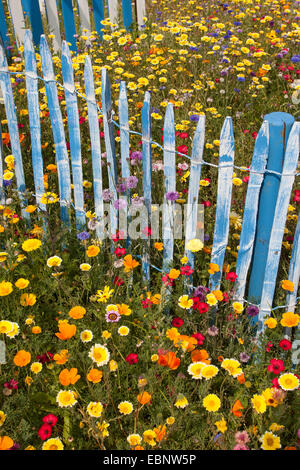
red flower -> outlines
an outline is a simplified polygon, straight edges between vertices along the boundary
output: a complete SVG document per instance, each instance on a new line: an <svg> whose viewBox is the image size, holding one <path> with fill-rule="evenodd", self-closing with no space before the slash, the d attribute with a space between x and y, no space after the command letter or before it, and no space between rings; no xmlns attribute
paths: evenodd
<svg viewBox="0 0 300 470"><path fill-rule="evenodd" d="M266 346L266 351L269 352L270 352L270 351L273 346L274 345L270 342L268 342Z"/></svg>
<svg viewBox="0 0 300 470"><path fill-rule="evenodd" d="M44 423L40 428L38 432L39 437L43 440L43 441L47 439L51 436L52 432L52 427L50 424Z"/></svg>
<svg viewBox="0 0 300 470"><path fill-rule="evenodd" d="M192 334L192 338L193 337L197 339L197 345L202 345L205 339L205 337L200 333L196 333Z"/></svg>
<svg viewBox="0 0 300 470"><path fill-rule="evenodd" d="M116 276L114 280L114 284L118 286L120 286L124 284L124 280L120 278L117 276Z"/></svg>
<svg viewBox="0 0 300 470"><path fill-rule="evenodd" d="M178 328L182 326L184 322L180 317L174 317L172 321L172 326Z"/></svg>
<svg viewBox="0 0 300 470"><path fill-rule="evenodd" d="M194 272L191 268L191 267L187 265L180 268L180 270L181 274L184 275L188 276L192 274Z"/></svg>
<svg viewBox="0 0 300 470"><path fill-rule="evenodd" d="M55 426L57 422L57 417L53 414L51 413L43 417L43 423L47 424L53 427L54 426Z"/></svg>
<svg viewBox="0 0 300 470"><path fill-rule="evenodd" d="M295 190L293 201L299 204L300 204L300 192L299 190Z"/></svg>
<svg viewBox="0 0 300 470"><path fill-rule="evenodd" d="M268 371L273 373L277 375L285 369L283 361L279 359L272 359L270 362L270 364L267 369L268 369Z"/></svg>
<svg viewBox="0 0 300 470"><path fill-rule="evenodd" d="M285 339L282 339L279 343L279 347L283 349L284 350L290 350L292 346L292 344L289 340Z"/></svg>
<svg viewBox="0 0 300 470"><path fill-rule="evenodd" d="M121 257L126 254L126 250L125 248L121 248L119 247L115 249L114 253L115 253L117 257Z"/></svg>
<svg viewBox="0 0 300 470"><path fill-rule="evenodd" d="M133 364L137 363L138 361L138 355L134 353L131 353L125 358L126 362L127 362L132 365Z"/></svg>
<svg viewBox="0 0 300 470"><path fill-rule="evenodd" d="M172 286L173 284L173 280L169 278L168 274L162 276L162 281L164 284L164 285L168 286Z"/></svg>
<svg viewBox="0 0 300 470"><path fill-rule="evenodd" d="M236 273L232 272L230 272L226 274L226 280L230 280L231 282L235 282L235 281L237 278L238 277Z"/></svg>
<svg viewBox="0 0 300 470"><path fill-rule="evenodd" d="M150 308L152 304L152 301L150 299L146 299L142 301L143 308Z"/></svg>
<svg viewBox="0 0 300 470"><path fill-rule="evenodd" d="M186 145L182 145L177 147L177 151L184 154L187 154L188 149Z"/></svg>
<svg viewBox="0 0 300 470"><path fill-rule="evenodd" d="M272 379L272 381L273 387L278 388L280 388L278 378L276 377Z"/></svg>

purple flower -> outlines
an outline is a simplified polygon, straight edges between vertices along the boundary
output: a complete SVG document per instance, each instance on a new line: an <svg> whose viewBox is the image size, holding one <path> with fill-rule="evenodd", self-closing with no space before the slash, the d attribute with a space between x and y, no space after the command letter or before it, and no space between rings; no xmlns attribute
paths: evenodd
<svg viewBox="0 0 300 470"><path fill-rule="evenodd" d="M120 320L121 316L119 312L111 310L112 311L107 312L105 316L107 322L118 322Z"/></svg>
<svg viewBox="0 0 300 470"><path fill-rule="evenodd" d="M78 239L84 241L82 240L86 240L90 238L90 234L88 232L84 231L79 233L78 232L77 237Z"/></svg>
<svg viewBox="0 0 300 470"><path fill-rule="evenodd" d="M296 63L300 62L300 55L294 55L296 56L292 56L291 61L295 63Z"/></svg>
<svg viewBox="0 0 300 470"><path fill-rule="evenodd" d="M138 178L135 176L129 176L126 180L126 185L128 189L132 189L136 188L136 187L138 183Z"/></svg>
<svg viewBox="0 0 300 470"><path fill-rule="evenodd" d="M209 328L208 327L207 334L213 337L218 335L219 331L217 327L214 325L212 326Z"/></svg>
<svg viewBox="0 0 300 470"><path fill-rule="evenodd" d="M246 310L246 313L251 317L255 317L259 312L259 310L257 306L253 305L249 305Z"/></svg>
<svg viewBox="0 0 300 470"><path fill-rule="evenodd" d="M240 354L240 358L241 362L247 363L249 361L250 357L247 353L243 352L241 353Z"/></svg>
<svg viewBox="0 0 300 470"><path fill-rule="evenodd" d="M126 200L122 199L118 199L114 201L113 206L115 209L120 210L126 207L127 203Z"/></svg>
<svg viewBox="0 0 300 470"><path fill-rule="evenodd" d="M199 115L192 114L190 117L190 120L195 122L199 121Z"/></svg>
<svg viewBox="0 0 300 470"><path fill-rule="evenodd" d="M123 193L126 191L126 185L123 183L121 183L118 188L118 192Z"/></svg>
<svg viewBox="0 0 300 470"><path fill-rule="evenodd" d="M179 196L178 192L174 191L176 192L171 191L167 193L166 194L166 199L170 201L174 201L179 198Z"/></svg>
<svg viewBox="0 0 300 470"><path fill-rule="evenodd" d="M207 292L208 291L206 287L200 285L195 289L193 297L198 297L200 301L201 302L205 301L206 296Z"/></svg>
<svg viewBox="0 0 300 470"><path fill-rule="evenodd" d="M112 196L112 195L109 189L104 189L102 193L102 195L103 201L107 202L111 200Z"/></svg>
<svg viewBox="0 0 300 470"><path fill-rule="evenodd" d="M131 153L130 157L131 159L142 160L142 152L140 151L135 151Z"/></svg>

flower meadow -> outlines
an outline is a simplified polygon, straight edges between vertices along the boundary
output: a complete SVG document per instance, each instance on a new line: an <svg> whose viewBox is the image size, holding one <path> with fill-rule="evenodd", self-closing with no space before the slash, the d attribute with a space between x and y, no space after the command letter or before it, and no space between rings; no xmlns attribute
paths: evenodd
<svg viewBox="0 0 300 470"><path fill-rule="evenodd" d="M265 322L265 334L257 341L251 321L258 313L258 306L233 301L237 278L235 270L248 176L255 140L265 114L284 110L299 120L300 56L299 2L282 0L188 1L154 1L148 3L144 28L129 33L104 19L102 40L95 34L78 36L78 53L72 56L78 100L82 148L86 226L80 230L61 223L56 158L44 82L39 82L40 110L45 192L41 201L47 210L38 209L33 192L33 178L23 50L11 49L10 70L19 126L19 134L27 189L25 210L31 217L30 226L24 219L16 190L15 170L4 106L0 103L4 164L5 204L0 205L0 341L0 449L43 450L300 450L299 366L292 367L292 339L300 321L299 304L293 313L277 308ZM205 160L218 165L220 131L225 117L232 116L235 130L235 163L245 169L234 172L230 232L224 267L210 263L217 190L217 170L212 166L203 166L198 198L204 206L204 242L194 238L188 245L196 259L192 270L184 251L184 240L175 240L174 260L167 273L151 267L151 282L145 283L142 273L143 244L139 238L128 245L121 230L109 240L97 240L87 108L84 91L84 57L91 55L98 102L101 111L101 68L107 68L111 82L113 104L116 111L121 79L127 82L130 130L141 132L141 112L145 90L151 92L152 137L160 145L152 144L152 179L153 203L160 204L164 196L163 180L162 131L165 108L170 101L174 106L176 135L176 193L168 194L168 199L182 205L187 201L192 140L200 114L206 114ZM286 295L295 288L287 276L300 201L299 177L295 182L289 207L274 305L285 305ZM141 138L139 134L130 134L130 178L118 181L118 195L130 194L130 201L137 206L143 202ZM143 236L148 236L153 267L162 267L163 247L162 239L151 239L151 227ZM103 143L103 201L111 201L105 152ZM209 275L222 269L223 273L221 288L211 292L208 286ZM59 52L53 58L57 82L62 83ZM63 89L57 88L65 126L67 119ZM193 275L194 291L187 293L186 285L189 275ZM116 126L115 138L116 152L120 154L120 134ZM104 136L102 116L99 112L100 138ZM39 76L41 71L40 57L37 52ZM285 335L287 327L293 333L289 338Z"/></svg>

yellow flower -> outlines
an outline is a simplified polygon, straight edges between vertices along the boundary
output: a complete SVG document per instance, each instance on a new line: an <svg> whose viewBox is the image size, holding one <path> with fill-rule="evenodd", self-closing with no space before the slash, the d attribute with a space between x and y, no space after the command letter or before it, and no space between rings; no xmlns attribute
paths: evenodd
<svg viewBox="0 0 300 470"><path fill-rule="evenodd" d="M214 274L215 272L219 272L219 268L218 264L214 263L210 263L208 273L210 274Z"/></svg>
<svg viewBox="0 0 300 470"><path fill-rule="evenodd" d="M242 185L242 180L239 178L236 177L232 179L232 181L233 185L238 186Z"/></svg>
<svg viewBox="0 0 300 470"><path fill-rule="evenodd" d="M110 360L109 363L109 370L112 372L116 371L118 367L118 365L116 361L114 360Z"/></svg>
<svg viewBox="0 0 300 470"><path fill-rule="evenodd" d="M89 271L91 269L91 265L87 263L84 263L80 264L80 270L83 271Z"/></svg>
<svg viewBox="0 0 300 470"><path fill-rule="evenodd" d="M186 407L189 403L186 397L181 393L177 396L174 406L177 408L182 408L182 409Z"/></svg>
<svg viewBox="0 0 300 470"><path fill-rule="evenodd" d="M264 322L264 323L268 328L272 329L276 328L277 324L277 320L275 318L271 317L267 318Z"/></svg>
<svg viewBox="0 0 300 470"><path fill-rule="evenodd" d="M239 302L233 302L233 304L232 305L235 312L235 313L239 314L242 313L243 309L243 305Z"/></svg>
<svg viewBox="0 0 300 470"><path fill-rule="evenodd" d="M261 436L260 440L262 444L262 446L261 446L263 450L276 450L281 448L280 438L272 433L273 432L266 431L263 436Z"/></svg>
<svg viewBox="0 0 300 470"><path fill-rule="evenodd" d="M218 396L214 394L208 394L203 400L203 402L202 402L205 409L210 412L214 412L218 411L221 405L221 402Z"/></svg>
<svg viewBox="0 0 300 470"><path fill-rule="evenodd" d="M90 342L93 338L93 333L89 330L85 330L81 332L80 337L80 338L83 343Z"/></svg>
<svg viewBox="0 0 300 470"><path fill-rule="evenodd" d="M64 448L62 441L61 442L60 438L50 438L43 443L42 450L48 450L46 451L57 450L63 450Z"/></svg>
<svg viewBox="0 0 300 470"><path fill-rule="evenodd" d="M56 399L57 402L60 407L73 407L77 402L74 392L70 390L62 390L58 392Z"/></svg>
<svg viewBox="0 0 300 470"><path fill-rule="evenodd" d="M1 409L0 411L0 427L2 426L6 419L6 415Z"/></svg>
<svg viewBox="0 0 300 470"><path fill-rule="evenodd" d="M297 326L300 320L300 316L297 314L292 313L294 312L287 312L282 315L282 318L280 322L282 326L287 327L293 327Z"/></svg>
<svg viewBox="0 0 300 470"><path fill-rule="evenodd" d="M154 243L154 248L158 251L162 251L163 249L163 243L159 242L155 242L157 243Z"/></svg>
<svg viewBox="0 0 300 470"><path fill-rule="evenodd" d="M90 402L87 407L87 411L90 416L92 417L96 417L96 418L100 417L103 411L103 406L101 402Z"/></svg>
<svg viewBox="0 0 300 470"><path fill-rule="evenodd" d="M188 366L188 373L193 376L191 377L194 379L198 379L202 378L201 372L203 368L207 366L207 364L202 362L194 362Z"/></svg>
<svg viewBox="0 0 300 470"><path fill-rule="evenodd" d="M118 328L118 334L121 336L126 336L128 335L130 330L129 329L129 328L125 326L122 326Z"/></svg>
<svg viewBox="0 0 300 470"><path fill-rule="evenodd" d="M91 349L89 353L89 356L97 365L99 367L108 363L110 357L110 353L106 347L99 344L95 344Z"/></svg>
<svg viewBox="0 0 300 470"><path fill-rule="evenodd" d="M206 378L204 379L208 380L214 377L218 374L218 369L216 366L212 365L206 365L206 366L202 368L200 372L201 378Z"/></svg>
<svg viewBox="0 0 300 470"><path fill-rule="evenodd" d="M224 359L221 364L221 367L225 369L231 376L236 377L237 377L242 374L242 370L238 361L234 359Z"/></svg>
<svg viewBox="0 0 300 470"><path fill-rule="evenodd" d="M188 309L192 307L193 305L193 300L191 299L189 299L188 295L184 295L179 298L178 303L179 306L184 309Z"/></svg>
<svg viewBox="0 0 300 470"><path fill-rule="evenodd" d="M294 374L290 373L285 373L281 375L278 380L279 384L283 390L288 391L295 390L299 388L299 379Z"/></svg>
<svg viewBox="0 0 300 470"><path fill-rule="evenodd" d="M218 300L217 299L213 293L210 293L206 295L206 300L208 304L208 305L212 306L217 304Z"/></svg>
<svg viewBox="0 0 300 470"><path fill-rule="evenodd" d="M215 424L219 432L224 433L227 429L227 425L226 421L223 416L222 419L219 421L215 422Z"/></svg>
<svg viewBox="0 0 300 470"><path fill-rule="evenodd" d="M56 256L51 256L53 257L48 258L47 262L47 266L50 267L59 267L61 265L62 259L60 257Z"/></svg>
<svg viewBox="0 0 300 470"><path fill-rule="evenodd" d="M1 320L0 323L0 334L5 334L9 333L13 331L13 326L12 322L5 320Z"/></svg>
<svg viewBox="0 0 300 470"><path fill-rule="evenodd" d="M118 408L121 414L127 415L133 412L133 407L132 403L127 401L122 401L118 406Z"/></svg>
<svg viewBox="0 0 300 470"><path fill-rule="evenodd" d="M138 434L132 434L127 437L127 440L131 447L134 447L141 444L142 440L142 437Z"/></svg>
<svg viewBox="0 0 300 470"><path fill-rule="evenodd" d="M42 364L39 362L33 362L30 367L30 369L33 373L38 374L42 369Z"/></svg>
<svg viewBox="0 0 300 470"><path fill-rule="evenodd" d="M13 338L19 334L19 326L16 322L12 322L13 329L7 333L6 333L9 338Z"/></svg>
<svg viewBox="0 0 300 470"><path fill-rule="evenodd" d="M36 302L36 295L32 293L29 294L25 293L26 294L22 294L20 298L20 304L23 306L33 306Z"/></svg>
<svg viewBox="0 0 300 470"><path fill-rule="evenodd" d="M294 283L291 281L287 280L283 280L282 282L281 280L281 285L284 290L289 290L287 291L293 292L294 290Z"/></svg>
<svg viewBox="0 0 300 470"><path fill-rule="evenodd" d="M15 286L20 289L22 289L26 288L29 284L29 280L23 278L19 278L15 283Z"/></svg>
<svg viewBox="0 0 300 470"><path fill-rule="evenodd" d="M265 398L261 395L255 394L252 398L251 400L253 407L257 413L262 414L265 412L267 407L266 404Z"/></svg>
<svg viewBox="0 0 300 470"><path fill-rule="evenodd" d="M143 434L143 438L145 442L152 446L155 446L156 444L156 433L152 430L146 430Z"/></svg>
<svg viewBox="0 0 300 470"><path fill-rule="evenodd" d="M3 280L0 284L0 296L6 296L10 294L13 290L12 283L4 281Z"/></svg>
<svg viewBox="0 0 300 470"><path fill-rule="evenodd" d="M44 204L50 204L55 203L59 201L59 196L58 198L57 194L49 192L47 192L43 194L41 198L41 203Z"/></svg>
<svg viewBox="0 0 300 470"><path fill-rule="evenodd" d="M186 249L193 252L197 252L201 250L202 250L203 246L204 246L202 241L196 238L187 242L186 247Z"/></svg>
<svg viewBox="0 0 300 470"><path fill-rule="evenodd" d="M25 241L24 241L22 245L22 249L27 252L33 251L41 247L42 243L40 240L36 239L29 239Z"/></svg>

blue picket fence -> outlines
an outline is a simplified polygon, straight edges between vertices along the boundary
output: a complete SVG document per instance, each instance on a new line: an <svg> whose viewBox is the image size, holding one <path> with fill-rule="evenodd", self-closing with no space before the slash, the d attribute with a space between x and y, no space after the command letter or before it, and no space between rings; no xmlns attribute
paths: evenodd
<svg viewBox="0 0 300 470"><path fill-rule="evenodd" d="M13 29L17 46L23 45L25 38L25 29L26 19L29 20L35 46L39 48L40 38L44 33L44 24L49 32L53 35L52 42L55 51L61 50L62 40L63 34L65 39L70 45L71 51L77 51L77 37L81 35L91 37L92 31L96 31L102 40L103 19L104 20L109 18L112 23L125 28L128 32L135 22L140 28L144 23L144 18L146 14L145 0L121 0L108 0L104 2L100 0L65 0L2 0L0 3L0 37L6 50L10 48L10 43L8 33L9 29ZM4 4L9 12L9 17L5 16Z"/></svg>
<svg viewBox="0 0 300 470"><path fill-rule="evenodd" d="M149 227L152 201L152 162L151 155L152 143L163 151L165 194L176 191L176 154L182 155L190 160L190 168L188 198L188 213L185 230L185 250L190 266L194 267L194 254L187 249L187 243L195 237L198 220L197 206L202 166L207 165L218 168L218 187L214 235L210 261L219 265L219 271L210 275L209 286L212 291L220 287L228 240L233 176L234 169L246 170L234 164L234 135L231 117L226 117L220 134L219 165L204 161L203 156L205 133L205 116L200 116L194 136L191 156L180 154L175 148L175 130L173 106L169 103L166 110L163 132L163 146L152 141L150 92L145 93L141 116L142 132L130 131L126 83L121 81L118 102L119 124L113 118L110 84L106 68L102 68L101 101L101 112L96 99L91 57L86 55L84 68L85 96L81 98L86 100L91 144L94 202L95 213L98 221L97 236L103 239L104 229L103 184L101 156L105 144L108 173L109 189L113 197L110 203L110 232L115 235L120 225L119 214L113 203L118 197L116 190L119 176L126 179L130 176L129 157L130 134L140 134L142 143L143 193L147 214L142 223L142 229ZM264 329L264 321L272 312L277 275L287 214L294 181L300 174L297 170L299 155L300 123L287 113L276 112L265 116L256 140L251 164L236 266L237 275L235 300L259 305L259 313L255 320L260 334ZM75 89L73 70L68 43L63 40L61 57L63 84L58 84L55 79L52 56L45 37L41 36L40 51L43 77L38 76L35 52L31 30L26 30L24 46L25 71L32 150L32 162L37 206L44 211L45 207L41 202L41 196L45 191L43 176L43 158L41 144L41 131L38 80L44 80L55 148L58 176L61 217L66 224L70 224L70 208L74 207L77 228L81 229L85 223L81 146L78 107L78 94ZM11 83L11 75L3 47L0 47L0 83L3 96L11 142L11 150L15 159L15 172L18 194L25 204L25 182L16 110ZM150 256L150 237L144 236L143 243L142 270L145 281L150 281L151 267L167 273L174 257L174 237L172 233L175 218L174 201L163 201L168 210L163 214L162 240L164 247L162 267L152 266ZM294 312L297 306L300 271L300 220L299 216L293 243L288 279L294 283L294 291L288 293L285 306L274 307ZM70 160L68 154L63 120L58 98L58 86L64 88L70 146ZM120 161L118 163L115 146L115 128L120 130ZM100 140L99 115L103 118L104 142ZM1 160L0 185L2 201L4 197ZM23 208L22 215L30 224L30 216ZM247 300L245 294L248 277L250 279ZM294 336L300 340L300 328ZM74 204L72 198L71 183L73 184ZM118 165L122 172L118 176ZM189 281L191 288L192 280L190 276ZM126 245L130 247L129 238Z"/></svg>

